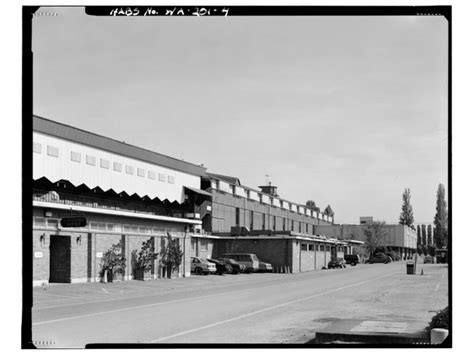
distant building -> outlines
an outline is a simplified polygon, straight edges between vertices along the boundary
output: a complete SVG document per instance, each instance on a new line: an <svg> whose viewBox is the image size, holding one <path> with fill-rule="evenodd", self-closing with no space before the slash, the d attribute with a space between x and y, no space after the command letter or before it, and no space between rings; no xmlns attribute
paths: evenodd
<svg viewBox="0 0 474 355"><path fill-rule="evenodd" d="M389 249L400 253L401 257L405 259L410 258L415 254L417 245L417 230L404 225L394 224L388 224L385 226L386 236L381 242L381 245L389 248ZM360 217L360 225L350 224L342 224L326 226L321 225L316 228L317 233L328 237L340 240L356 240L365 242L365 236L364 231L373 221L373 217Z"/></svg>

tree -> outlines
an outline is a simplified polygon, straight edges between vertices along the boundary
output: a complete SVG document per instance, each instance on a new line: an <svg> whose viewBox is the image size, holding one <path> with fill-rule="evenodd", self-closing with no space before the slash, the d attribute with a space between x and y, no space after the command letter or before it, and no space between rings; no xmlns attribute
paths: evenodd
<svg viewBox="0 0 474 355"><path fill-rule="evenodd" d="M422 240L422 245L425 246L427 245L426 234L426 226L424 223L421 228Z"/></svg>
<svg viewBox="0 0 474 355"><path fill-rule="evenodd" d="M413 211L410 201L411 197L410 193L410 189L406 188L404 191L402 198L402 211L400 215L399 224L404 225L406 225L410 227L413 227L414 222Z"/></svg>
<svg viewBox="0 0 474 355"><path fill-rule="evenodd" d="M183 252L182 252L179 244L179 240L177 238L173 239L169 233L167 233L167 242L163 252L163 255L161 260L162 264L167 270L167 276L171 278L171 273L178 268L182 261Z"/></svg>
<svg viewBox="0 0 474 355"><path fill-rule="evenodd" d="M377 248L381 246L387 234L385 227L386 225L384 221L376 221L371 224L367 226L368 227L364 230L365 240L365 244L370 255L374 255L373 254Z"/></svg>
<svg viewBox="0 0 474 355"><path fill-rule="evenodd" d="M421 234L421 229L420 225L417 225L417 245L421 245L422 243L420 242L422 241Z"/></svg>
<svg viewBox="0 0 474 355"><path fill-rule="evenodd" d="M443 184L439 184L437 192L436 213L434 219L434 243L438 249L444 247L442 246L447 246L448 238L448 221L447 204L445 198L445 189Z"/></svg>
<svg viewBox="0 0 474 355"><path fill-rule="evenodd" d="M428 245L433 244L433 241L432 228L431 224L427 226L427 243Z"/></svg>

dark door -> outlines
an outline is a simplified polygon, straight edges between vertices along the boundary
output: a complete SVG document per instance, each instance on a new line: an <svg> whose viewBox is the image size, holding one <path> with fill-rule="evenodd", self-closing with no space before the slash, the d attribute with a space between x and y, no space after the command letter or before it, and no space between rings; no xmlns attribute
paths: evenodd
<svg viewBox="0 0 474 355"><path fill-rule="evenodd" d="M67 283L71 282L71 236L51 236L50 249L50 277L49 282Z"/></svg>

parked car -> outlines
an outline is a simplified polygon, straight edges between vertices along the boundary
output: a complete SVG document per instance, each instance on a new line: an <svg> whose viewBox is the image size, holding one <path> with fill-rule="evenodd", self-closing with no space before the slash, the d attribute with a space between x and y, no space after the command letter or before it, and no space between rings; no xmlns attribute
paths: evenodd
<svg viewBox="0 0 474 355"><path fill-rule="evenodd" d="M431 256L425 256L424 259L423 263L434 263L434 258Z"/></svg>
<svg viewBox="0 0 474 355"><path fill-rule="evenodd" d="M245 265L237 263L234 259L228 258L220 258L216 260L218 260L225 264L227 271L227 273L238 274L242 272L245 272L246 268Z"/></svg>
<svg viewBox="0 0 474 355"><path fill-rule="evenodd" d="M346 263L344 259L342 258L336 258L338 259L334 259L330 261L329 261L328 265L328 269L337 268L346 268Z"/></svg>
<svg viewBox="0 0 474 355"><path fill-rule="evenodd" d="M216 273L217 269L215 264L204 259L196 257L191 257L191 272L199 275L202 274Z"/></svg>
<svg viewBox="0 0 474 355"><path fill-rule="evenodd" d="M214 259L207 259L207 261L215 264L216 266L216 272L218 275L222 275L226 273L227 273L227 269L225 263L222 262L218 260Z"/></svg>
<svg viewBox="0 0 474 355"><path fill-rule="evenodd" d="M273 272L273 266L269 263L264 262L259 260L259 271L262 272Z"/></svg>
<svg viewBox="0 0 474 355"><path fill-rule="evenodd" d="M371 257L365 262L370 264L377 263L382 263L386 264L390 262L391 262L391 258L390 258L384 254L378 254L376 255Z"/></svg>
<svg viewBox="0 0 474 355"><path fill-rule="evenodd" d="M360 259L358 255L356 254L347 254L345 255L344 256L344 260L345 260L347 264L349 264L353 266L358 265L356 264L360 263Z"/></svg>
<svg viewBox="0 0 474 355"><path fill-rule="evenodd" d="M222 255L223 256L221 257L234 259L237 262L246 266L246 272L257 272L259 269L259 264L258 259L255 254L247 253L226 253Z"/></svg>

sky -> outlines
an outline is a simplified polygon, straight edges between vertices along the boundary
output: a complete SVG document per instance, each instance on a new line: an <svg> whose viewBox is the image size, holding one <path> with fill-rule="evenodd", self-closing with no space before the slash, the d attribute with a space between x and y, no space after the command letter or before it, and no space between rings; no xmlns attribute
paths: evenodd
<svg viewBox="0 0 474 355"><path fill-rule="evenodd" d="M56 8L57 16L37 16L33 22L34 84L34 114L197 164L203 164L211 172L238 177L243 185L255 188L265 183L267 174L281 197L301 204L313 199L321 209L330 204L335 213L335 223L358 223L360 216L370 216L388 223L397 223L401 210L403 189L410 188L415 223L432 223L435 213L436 192L439 182L447 186L448 163L448 22L442 17L177 17L94 17L85 15L83 8Z"/></svg>

